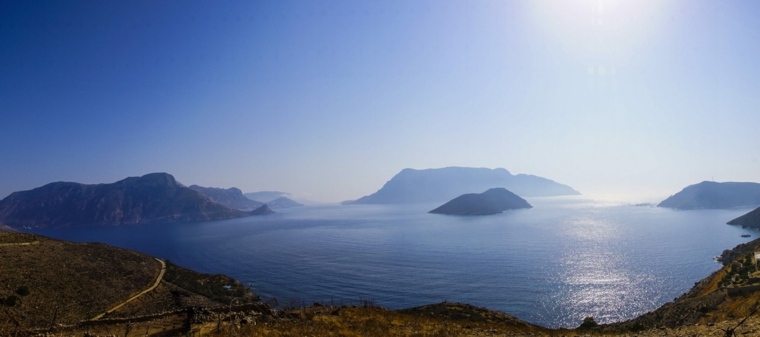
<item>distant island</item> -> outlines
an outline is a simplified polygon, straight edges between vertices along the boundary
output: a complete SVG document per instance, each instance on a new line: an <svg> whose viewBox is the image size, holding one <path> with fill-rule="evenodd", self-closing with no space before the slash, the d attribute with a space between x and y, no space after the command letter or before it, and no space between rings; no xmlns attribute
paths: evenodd
<svg viewBox="0 0 760 337"><path fill-rule="evenodd" d="M760 229L760 206L754 210L748 213L734 219L728 222L727 224L734 225L738 225L742 227Z"/></svg>
<svg viewBox="0 0 760 337"><path fill-rule="evenodd" d="M256 192L249 192L244 194L245 197L253 200L266 203L267 202L282 197L288 197L292 194L286 192L276 191L260 191Z"/></svg>
<svg viewBox="0 0 760 337"><path fill-rule="evenodd" d="M264 205L264 203L250 199L244 196L241 190L237 188L228 188L228 189L209 187L204 187L196 185L192 185L188 188L199 192L208 198L212 201L233 209L244 211L252 211Z"/></svg>
<svg viewBox="0 0 760 337"><path fill-rule="evenodd" d="M568 186L538 176L521 174L513 175L505 169L501 168L494 169L482 168L454 167L419 170L407 168L398 173L379 190L373 194L351 201L344 202L344 204L399 204L412 203L443 202L460 195L474 191L481 191L495 187L503 187L523 197L537 197L575 195L579 195L579 192Z"/></svg>
<svg viewBox="0 0 760 337"><path fill-rule="evenodd" d="M533 207L525 200L504 188L493 188L479 194L465 194L457 197L428 213L451 215L489 215L501 213L506 210L529 208Z"/></svg>
<svg viewBox="0 0 760 337"><path fill-rule="evenodd" d="M274 209L280 209L296 207L300 207L304 206L304 205L293 200L285 197L280 197L278 198L267 202L267 205Z"/></svg>
<svg viewBox="0 0 760 337"><path fill-rule="evenodd" d="M250 212L232 209L212 201L200 193L177 182L172 175L165 173L153 173L138 177L130 177L114 183L89 185L71 182L55 182L27 191L15 192L0 201L0 222L14 228L57 228L120 225L124 224L201 221L226 219L272 213L268 207L258 208Z"/></svg>
<svg viewBox="0 0 760 337"><path fill-rule="evenodd" d="M265 203L273 209L280 209L296 207L301 207L305 205L300 202L293 200L290 193L275 191L261 191L257 192L245 193L244 196L249 199L254 200Z"/></svg>
<svg viewBox="0 0 760 337"><path fill-rule="evenodd" d="M721 183L706 181L697 184L688 186L679 192L662 201L657 207L661 207L686 210L697 209L722 209L746 206L756 206L760 205L760 184L749 182L725 182Z"/></svg>

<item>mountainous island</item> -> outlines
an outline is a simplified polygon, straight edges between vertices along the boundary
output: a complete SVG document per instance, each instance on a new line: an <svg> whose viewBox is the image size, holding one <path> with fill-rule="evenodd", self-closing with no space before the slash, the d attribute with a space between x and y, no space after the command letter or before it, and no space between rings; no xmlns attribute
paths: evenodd
<svg viewBox="0 0 760 337"><path fill-rule="evenodd" d="M452 167L418 170L407 168L398 173L379 190L372 194L353 201L344 202L344 204L393 204L439 202L444 202L457 196L475 191L481 191L496 187L502 187L523 197L538 197L572 195L579 195L580 193L568 186L538 176L522 174L514 175L502 168L493 169L483 168Z"/></svg>
<svg viewBox="0 0 760 337"><path fill-rule="evenodd" d="M245 193L244 196L252 200L255 200L266 203L267 205L273 209L281 209L295 207L300 207L305 205L300 202L293 200L290 193L275 191L261 191L257 192Z"/></svg>
<svg viewBox="0 0 760 337"><path fill-rule="evenodd" d="M429 212L434 214L457 215L486 215L499 214L506 210L532 208L532 206L525 200L504 188L493 188L479 194L472 193L470 194L465 194L455 198L439 207Z"/></svg>
<svg viewBox="0 0 760 337"><path fill-rule="evenodd" d="M268 202L267 203L271 208L276 209L280 209L296 207L300 207L304 206L304 205L293 200L285 197L280 197L275 199Z"/></svg>
<svg viewBox="0 0 760 337"><path fill-rule="evenodd" d="M661 207L686 210L699 209L722 209L746 206L756 206L760 205L760 184L749 182L725 182L721 183L708 181L704 181L700 183L688 186L679 192L662 201L657 207Z"/></svg>
<svg viewBox="0 0 760 337"><path fill-rule="evenodd" d="M760 206L754 210L747 213L728 222L726 224L734 225L738 225L742 227L760 229Z"/></svg>
<svg viewBox="0 0 760 337"><path fill-rule="evenodd" d="M229 208L212 201L198 192L178 183L172 175L165 173L153 173L138 177L130 177L111 184L83 184L71 182L55 182L31 190L15 192L0 201L0 222L14 228L58 228L168 222L187 222L235 218L272 212L266 205L253 211L247 212Z"/></svg>
<svg viewBox="0 0 760 337"><path fill-rule="evenodd" d="M204 187L196 185L192 185L188 188L199 192L208 198L212 201L232 209L235 209L243 211L252 211L264 205L264 203L250 199L244 196L241 190L237 188L228 188L228 189L209 187Z"/></svg>

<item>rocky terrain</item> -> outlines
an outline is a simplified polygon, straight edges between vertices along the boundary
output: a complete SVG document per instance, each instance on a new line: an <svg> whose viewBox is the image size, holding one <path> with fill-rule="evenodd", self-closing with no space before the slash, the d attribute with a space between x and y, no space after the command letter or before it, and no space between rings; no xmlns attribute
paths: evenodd
<svg viewBox="0 0 760 337"><path fill-rule="evenodd" d="M746 206L756 206L760 205L760 184L749 182L725 182L721 183L708 181L705 181L697 184L688 186L676 194L669 197L658 204L658 207L662 207L687 210L696 209L719 209L732 208Z"/></svg>
<svg viewBox="0 0 760 337"><path fill-rule="evenodd" d="M534 197L576 195L581 194L570 187L542 177L522 174L514 175L502 168L492 169L482 168L448 167L446 168L418 170L412 169L405 169L398 173L379 190L372 194L353 201L343 202L347 204L392 204L415 203L444 202L463 194L475 191L482 191L495 187L503 187L523 197Z"/></svg>
<svg viewBox="0 0 760 337"><path fill-rule="evenodd" d="M165 173L154 173L139 177L132 177L110 184L94 184L90 185L68 182L55 182L27 191L15 192L0 201L0 222L15 228L57 228L95 226L106 226L143 223L182 222L227 219L248 216L253 213L231 209L212 201L198 192L184 186L176 181L173 176Z"/></svg>
<svg viewBox="0 0 760 337"><path fill-rule="evenodd" d="M0 336L9 336L20 332L25 335L31 332L59 327L75 327L91 320L153 284L163 267L157 260L147 255L102 244L65 242L31 234L0 232L0 328ZM233 298L239 299L238 304L255 303L255 297L245 286L226 276L197 273L168 263L168 267L157 288L92 323L107 323L111 321L184 310L191 307L227 307Z"/></svg>
<svg viewBox="0 0 760 337"><path fill-rule="evenodd" d="M452 215L489 215L501 213L506 210L528 208L533 208L528 202L511 192L503 188L493 188L479 194L466 194L459 196L431 211L428 213Z"/></svg>

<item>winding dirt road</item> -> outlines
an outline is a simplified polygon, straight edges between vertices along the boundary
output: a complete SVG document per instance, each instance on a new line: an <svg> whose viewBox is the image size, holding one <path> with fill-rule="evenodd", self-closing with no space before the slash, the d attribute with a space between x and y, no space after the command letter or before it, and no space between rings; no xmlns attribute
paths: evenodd
<svg viewBox="0 0 760 337"><path fill-rule="evenodd" d="M160 283L165 273L166 269L166 265L164 261L160 259L155 258L162 266L161 270L153 285L139 293L131 297L125 301L115 306L108 310L104 313L98 315L92 318L91 321L97 320L110 313L120 308L130 302L151 291L155 289Z"/></svg>

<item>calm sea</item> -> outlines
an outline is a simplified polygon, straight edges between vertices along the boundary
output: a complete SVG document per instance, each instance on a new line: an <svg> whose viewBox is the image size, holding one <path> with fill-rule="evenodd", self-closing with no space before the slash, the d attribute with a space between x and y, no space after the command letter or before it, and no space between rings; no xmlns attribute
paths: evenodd
<svg viewBox="0 0 760 337"><path fill-rule="evenodd" d="M266 298L275 297L281 305L321 302L356 303L362 298L392 309L448 301L464 302L505 312L533 323L551 327L577 327L585 316L594 316L599 323L625 320L654 309L690 289L694 283L721 267L712 259L724 250L751 239L739 237L745 233L756 236L760 233L724 224L751 209L679 211L650 207L598 202L581 197L528 199L535 208L484 217L453 217L425 213L438 205L388 206L369 205L317 206L285 210L269 216L210 222L128 226L92 229L38 230L39 234L79 242L102 242L147 253L202 272L227 274L251 286L254 291Z"/></svg>

